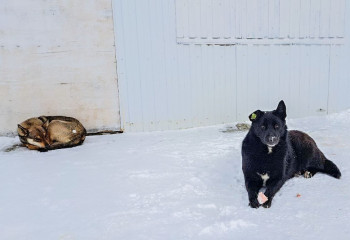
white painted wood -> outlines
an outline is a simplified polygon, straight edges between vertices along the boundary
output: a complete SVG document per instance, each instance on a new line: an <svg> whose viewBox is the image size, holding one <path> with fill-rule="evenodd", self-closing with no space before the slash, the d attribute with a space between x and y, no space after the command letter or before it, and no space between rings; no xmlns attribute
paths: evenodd
<svg viewBox="0 0 350 240"><path fill-rule="evenodd" d="M243 15L244 17L243 8L243 3L245 3L245 1L243 0L237 0L235 1L236 5L235 12L236 19L235 17L236 25L235 23L236 28L235 35L234 35L236 39L242 39L243 33Z"/></svg>
<svg viewBox="0 0 350 240"><path fill-rule="evenodd" d="M259 29L259 33L258 37L261 38L268 38L269 36L269 0L260 0L262 1L258 1L259 5L258 8L258 12L260 15L261 21L260 19L258 23Z"/></svg>
<svg viewBox="0 0 350 240"><path fill-rule="evenodd" d="M91 0L64 1L54 1L36 0L28 1L2 0L0 6L0 99L1 103L0 124L0 134L14 133L17 129L17 124L28 118L43 115L62 115L71 116L79 119L88 130L107 129L120 130L119 102L117 81L112 9L110 0L95 1Z"/></svg>
<svg viewBox="0 0 350 240"><path fill-rule="evenodd" d="M182 8L185 8L186 0L179 0L175 1L176 5L175 4L176 8L175 10L176 12L176 25L177 35L180 39L181 38L185 37L184 28L185 23L183 22L187 19L186 14L186 10ZM202 8L205 9L207 8ZM206 28L201 28L204 29Z"/></svg>
<svg viewBox="0 0 350 240"><path fill-rule="evenodd" d="M320 13L321 5L312 0L284 2L279 0L255 1L257 5L256 9L267 9L269 14L258 12L255 18L248 14L249 2L245 0L228 1L220 0L224 7L214 5L219 1L207 0L200 0L200 29L192 28L188 25L188 14L179 15L186 19L179 19L178 9L181 9L177 0L150 0L146 3L136 4L136 0L114 0L118 71L121 111L122 120L126 131L144 131L186 128L238 121L247 121L250 113L258 109L267 110L273 109L281 99L286 101L289 118L324 114L349 108L350 98L347 92L350 88L348 78L350 70L347 66L350 54L349 38L345 34L350 24L344 25L349 22L349 7L339 10L343 0L330 1L328 37L320 37L321 32L327 34L326 30L320 28L320 22L327 18L316 18L316 12ZM282 12L289 12L288 23L281 23ZM299 10L296 21L290 7L286 8L283 3ZM137 18L133 8L125 8L129 5L136 6ZM196 36L191 38L189 31L195 31ZM335 24L342 21L342 26L333 28ZM185 12L189 10L188 3L183 3L186 7ZM249 33L255 39L247 39ZM252 33L248 26L256 29ZM267 28L262 22L268 21ZM221 10L223 18L218 18ZM221 22L225 26L215 26ZM187 25L179 28L180 23ZM256 25L249 23L251 19ZM284 29L280 31L281 24Z"/></svg>
<svg viewBox="0 0 350 240"><path fill-rule="evenodd" d="M333 0L331 1L330 12L330 34L331 36L340 37L344 37L345 16L346 2L345 0Z"/></svg>
<svg viewBox="0 0 350 240"><path fill-rule="evenodd" d="M319 37L320 25L320 6L321 0L310 0L310 20L309 37L312 38L317 38Z"/></svg>
<svg viewBox="0 0 350 240"><path fill-rule="evenodd" d="M229 24L226 24L229 26L229 30L230 34L229 33L230 38L235 38L237 34L237 19L236 21L237 15L236 8L237 4L237 0L232 1L228 0L228 5L229 11L228 9L229 19Z"/></svg>
<svg viewBox="0 0 350 240"><path fill-rule="evenodd" d="M207 27L200 27L200 34L201 38L206 38L210 36L211 36L211 20L210 22L211 16L211 6L210 8L211 1L207 0L203 0L201 1L200 2L200 24Z"/></svg>
<svg viewBox="0 0 350 240"><path fill-rule="evenodd" d="M300 38L300 15L301 11L300 6L301 8L300 1L301 0L290 0L290 13L289 32L289 38L293 38L292 39L296 38Z"/></svg>
<svg viewBox="0 0 350 240"><path fill-rule="evenodd" d="M309 32L310 34L310 22L311 24L310 17L310 1L312 0L300 0L300 13L299 30L299 34L300 38L308 38L310 37Z"/></svg>
<svg viewBox="0 0 350 240"><path fill-rule="evenodd" d="M268 4L269 4L268 14L269 20L269 33L268 38L278 38L279 34L279 28L280 10L280 1L278 0L269 0Z"/></svg>
<svg viewBox="0 0 350 240"><path fill-rule="evenodd" d="M250 39L256 39L258 18L257 13L258 11L257 0L246 0L246 4L247 8L246 13L246 19L247 17L246 24L247 34L245 37L245 38Z"/></svg>
<svg viewBox="0 0 350 240"><path fill-rule="evenodd" d="M200 36L201 15L200 0L193 0L188 2L188 13L189 33L189 37L191 38L195 38L198 36Z"/></svg>
<svg viewBox="0 0 350 240"><path fill-rule="evenodd" d="M330 37L330 22L331 4L331 0L321 0L320 13L320 36L321 38L325 38Z"/></svg>
<svg viewBox="0 0 350 240"><path fill-rule="evenodd" d="M245 41L250 42L251 39L278 39L289 40L290 45L296 43L301 39L307 39L308 43L302 44L312 44L316 43L320 40L328 40L330 45L335 38L344 38L343 32L345 24L344 19L344 12L345 0L235 0L175 0L177 15L181 15L181 19L177 18L179 29L181 29L186 25L187 33L177 35L177 42L182 43L215 44L223 44L224 41L228 44L237 44ZM272 40L269 44L275 44Z"/></svg>

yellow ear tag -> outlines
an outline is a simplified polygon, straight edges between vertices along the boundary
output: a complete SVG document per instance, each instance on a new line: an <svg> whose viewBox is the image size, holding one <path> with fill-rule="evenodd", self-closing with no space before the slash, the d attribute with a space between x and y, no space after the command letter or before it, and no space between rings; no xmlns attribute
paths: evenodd
<svg viewBox="0 0 350 240"><path fill-rule="evenodd" d="M256 118L257 116L254 112L251 116L251 120L257 119Z"/></svg>

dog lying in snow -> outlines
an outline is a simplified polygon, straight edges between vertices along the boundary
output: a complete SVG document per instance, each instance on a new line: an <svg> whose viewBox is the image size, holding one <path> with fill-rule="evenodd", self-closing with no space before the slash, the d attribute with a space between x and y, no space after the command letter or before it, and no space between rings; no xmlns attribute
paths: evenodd
<svg viewBox="0 0 350 240"><path fill-rule="evenodd" d="M59 116L43 116L36 118L31 118L19 124L17 129L20 140L26 147L32 150L46 151L55 149L73 147L82 144L85 139L86 135L86 131L84 127L77 119L69 117Z"/></svg>
<svg viewBox="0 0 350 240"><path fill-rule="evenodd" d="M252 125L242 144L242 168L244 175L246 188L248 193L249 205L253 208L258 208L260 205L257 199L260 188L266 187L265 193L267 200L261 205L266 208L270 208L273 197L286 181L298 174L302 174L307 178L311 177L318 172L322 172L339 179L341 174L337 166L331 161L326 158L324 154L320 151L315 142L309 135L300 131L288 131L285 120L286 116L286 107L284 102L280 101L276 110L266 112L259 110L256 111L249 116Z"/></svg>

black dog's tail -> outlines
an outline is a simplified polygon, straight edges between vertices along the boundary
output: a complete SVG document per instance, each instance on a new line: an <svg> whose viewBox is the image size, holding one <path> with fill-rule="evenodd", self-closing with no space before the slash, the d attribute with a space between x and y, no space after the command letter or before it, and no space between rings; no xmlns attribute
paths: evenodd
<svg viewBox="0 0 350 240"><path fill-rule="evenodd" d="M331 161L327 159L325 159L324 168L321 172L325 173L338 179L341 177L341 173L337 166Z"/></svg>

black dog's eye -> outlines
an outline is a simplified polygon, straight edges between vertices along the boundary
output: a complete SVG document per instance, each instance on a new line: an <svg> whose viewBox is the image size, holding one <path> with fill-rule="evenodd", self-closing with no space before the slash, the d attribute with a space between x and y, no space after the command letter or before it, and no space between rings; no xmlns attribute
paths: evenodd
<svg viewBox="0 0 350 240"><path fill-rule="evenodd" d="M276 128L274 129L278 129L279 127L279 125L277 123L274 127Z"/></svg>
<svg viewBox="0 0 350 240"><path fill-rule="evenodd" d="M261 127L262 130L265 130L266 127L263 125Z"/></svg>

